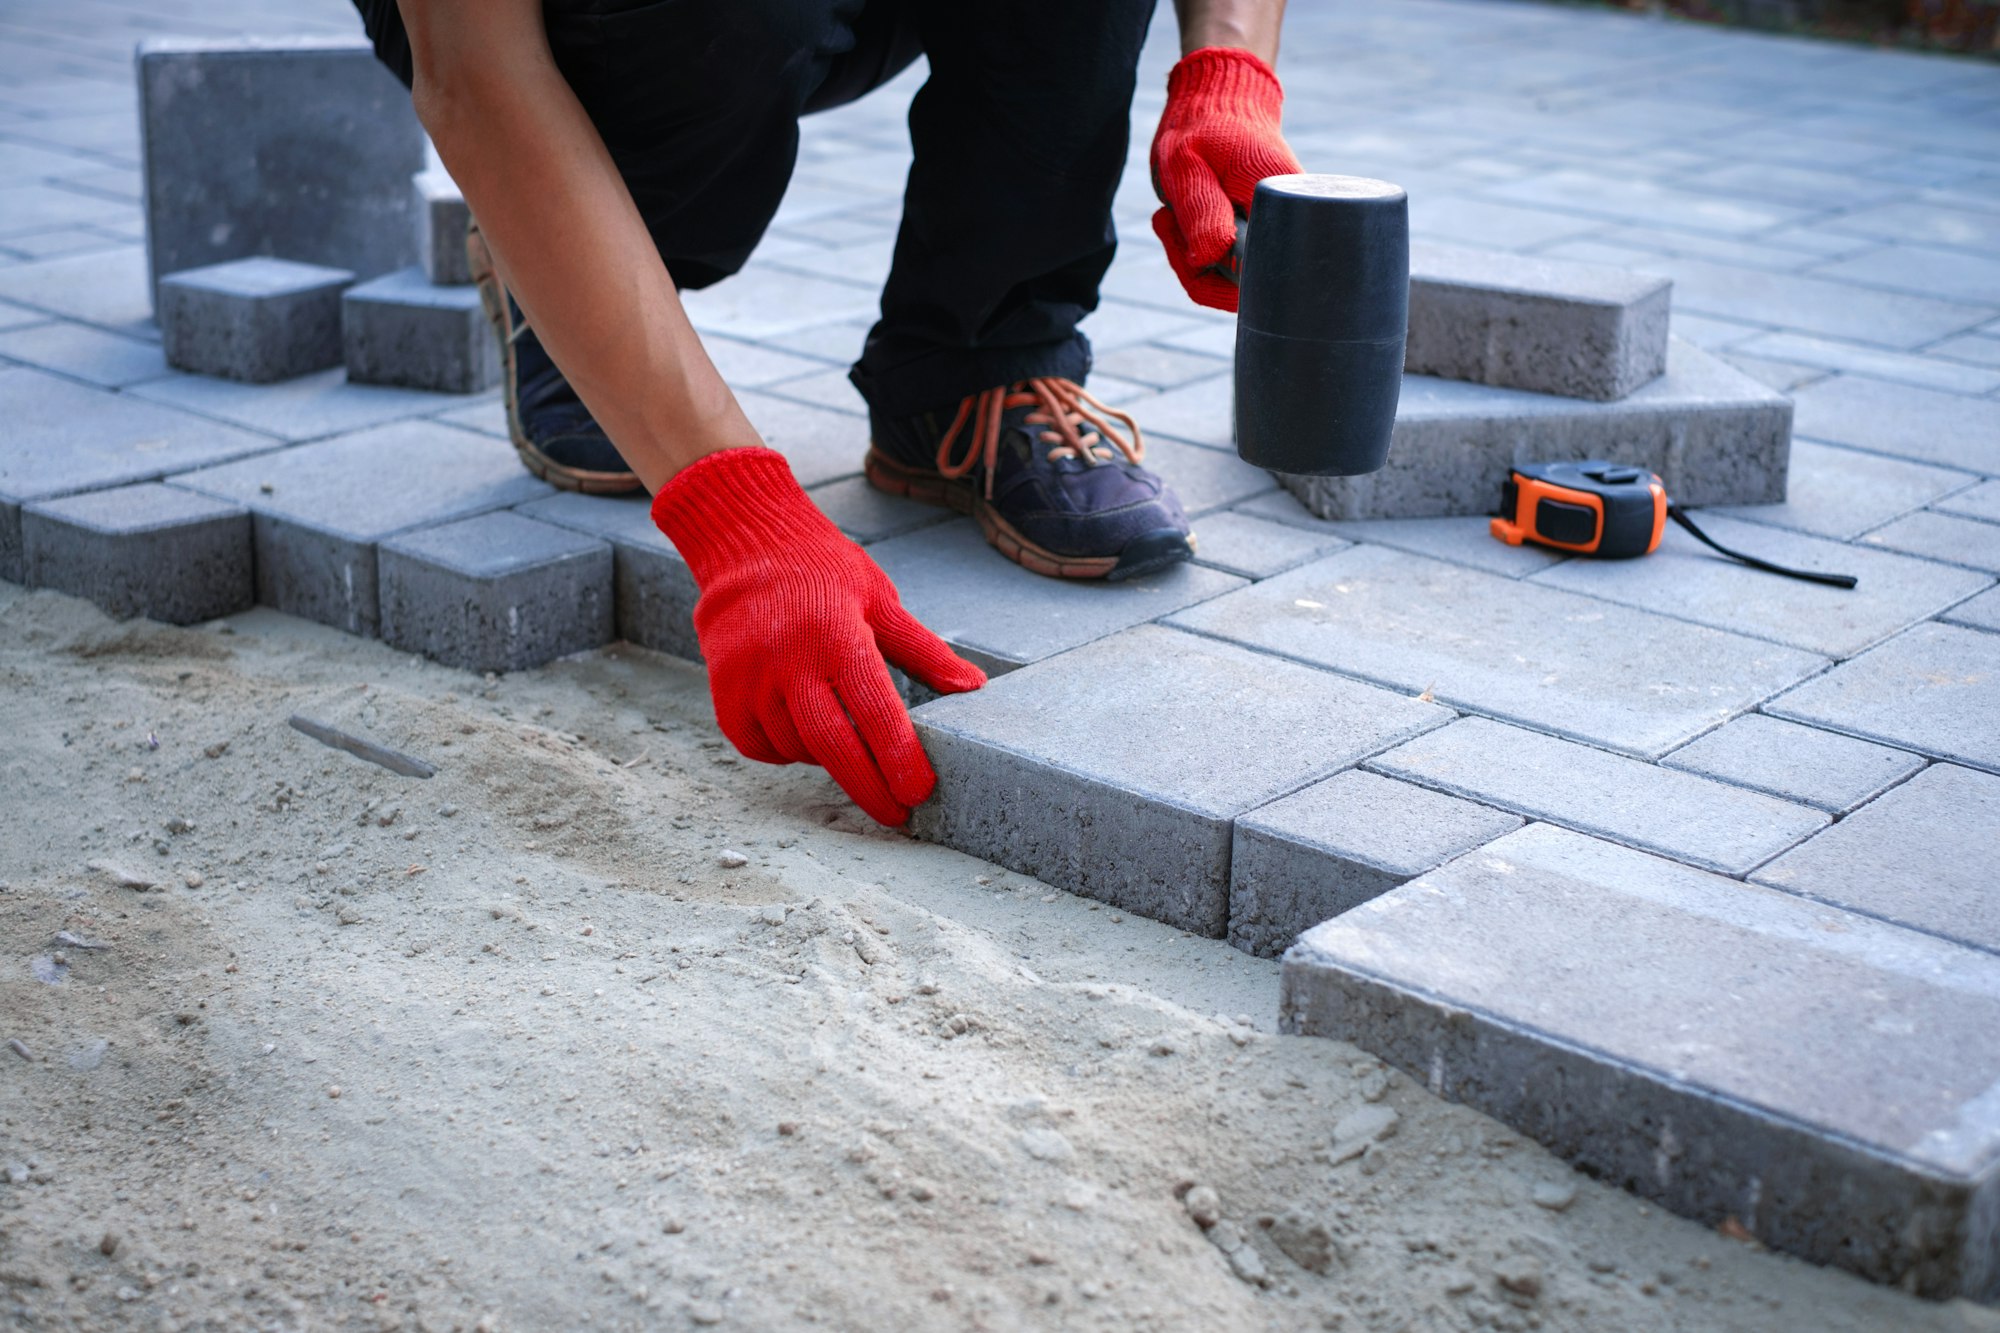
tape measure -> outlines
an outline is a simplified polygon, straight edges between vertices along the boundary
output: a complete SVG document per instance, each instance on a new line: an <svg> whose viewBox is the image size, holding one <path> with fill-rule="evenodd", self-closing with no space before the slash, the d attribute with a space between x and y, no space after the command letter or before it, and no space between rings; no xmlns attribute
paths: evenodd
<svg viewBox="0 0 2000 1333"><path fill-rule="evenodd" d="M1722 546L1702 531L1681 507L1670 502L1660 476L1642 468L1599 460L1517 464L1503 485L1501 511L1489 524L1493 536L1510 545L1530 543L1585 556L1617 559L1641 556L1656 551L1669 518L1716 552L1757 569L1797 579L1850 589L1858 584L1854 576L1797 569L1779 565Z"/></svg>

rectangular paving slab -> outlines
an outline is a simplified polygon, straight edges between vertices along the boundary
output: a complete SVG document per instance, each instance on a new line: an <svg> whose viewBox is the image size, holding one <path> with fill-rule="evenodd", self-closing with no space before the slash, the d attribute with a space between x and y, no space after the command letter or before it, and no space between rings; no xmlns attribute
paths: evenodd
<svg viewBox="0 0 2000 1333"><path fill-rule="evenodd" d="M1952 494L1965 488L1976 479L1969 473L1797 438L1792 443L1786 498L1780 504L1716 508L1707 511L1843 540L1851 539L1889 520L1935 501L1947 505Z"/></svg>
<svg viewBox="0 0 2000 1333"><path fill-rule="evenodd" d="M1457 855L1521 826L1519 816L1369 772L1350 769L1239 816L1235 823L1230 862L1229 943L1263 958L1281 955L1303 931L1394 888Z"/></svg>
<svg viewBox="0 0 2000 1333"><path fill-rule="evenodd" d="M1827 814L1799 804L1482 718L1468 718L1369 760L1372 770L1627 844L1725 874L1742 875L1827 825Z"/></svg>
<svg viewBox="0 0 2000 1333"><path fill-rule="evenodd" d="M119 394L93 389L30 369L0 367L0 402L6 405L5 429L0 431L0 578L20 582L24 576L20 507L27 502L158 478L166 473L275 449L279 442Z"/></svg>
<svg viewBox="0 0 2000 1333"><path fill-rule="evenodd" d="M1981 590L1989 575L1885 551L1837 543L1799 533L1703 514L1696 519L1717 542L1778 563L1814 571L1847 573L1858 577L1858 587L1843 589L1769 574L1715 553L1672 524L1655 553L1638 560L1571 560L1532 577L1532 581L1842 658L1853 655Z"/></svg>
<svg viewBox="0 0 2000 1333"><path fill-rule="evenodd" d="M1934 621L1913 628L1771 702L1765 712L1992 771L2000 771L2000 636Z"/></svg>
<svg viewBox="0 0 2000 1333"><path fill-rule="evenodd" d="M991 674L1003 673L1245 586L1245 579L1187 563L1161 573L1118 582L1055 579L1028 572L988 546L976 525L966 518L870 545L869 552L896 583L904 605L926 625Z"/></svg>
<svg viewBox="0 0 2000 1333"><path fill-rule="evenodd" d="M516 512L610 542L613 552L615 616L617 634L630 643L693 661L703 661L692 617L700 591L684 559L650 518L650 502L645 496L613 497L561 492L519 506Z"/></svg>
<svg viewBox="0 0 2000 1333"><path fill-rule="evenodd" d="M1222 511L1203 516L1193 528L1197 543L1195 558L1200 564L1252 579L1267 577L1348 545L1336 536L1278 523L1237 511Z"/></svg>
<svg viewBox="0 0 2000 1333"><path fill-rule="evenodd" d="M1227 925L1232 820L1253 807L1450 718L1446 710L1326 673L1160 627L1146 625L999 678L978 692L941 698L918 708L912 717L940 778L936 795L911 817L918 835L1199 934L1221 938Z"/></svg>
<svg viewBox="0 0 2000 1333"><path fill-rule="evenodd" d="M1315 513L1330 520L1488 514L1498 506L1498 488L1515 461L1606 458L1658 471L1673 498L1688 504L1772 503L1783 499L1791 421L1790 401L1707 352L1679 340L1671 341L1666 374L1618 402L1600 403L1426 377L1405 377L1388 463L1378 472L1358 477L1279 477Z"/></svg>
<svg viewBox="0 0 2000 1333"><path fill-rule="evenodd" d="M1949 621L1991 631L2000 631L2000 587L1981 594L1947 611L1942 618Z"/></svg>
<svg viewBox="0 0 2000 1333"><path fill-rule="evenodd" d="M424 137L407 92L357 33L353 38L146 39L138 48L137 69L146 184L146 239L151 278L254 254L348 269L365 279L416 261L410 177L424 166Z"/></svg>
<svg viewBox="0 0 2000 1333"><path fill-rule="evenodd" d="M254 383L287 379L341 363L341 295L355 280L348 270L262 257L251 257L165 275L158 282L157 311L167 363L179 369Z"/></svg>
<svg viewBox="0 0 2000 1333"><path fill-rule="evenodd" d="M1970 397L1857 376L1838 376L1807 386L1796 393L1796 428L1800 436L1993 476L2000 475L2000 451L1993 442L2000 439L2000 400Z"/></svg>
<svg viewBox="0 0 2000 1333"><path fill-rule="evenodd" d="M1757 872L1753 880L2000 954L2000 777L1948 764L1935 764Z"/></svg>
<svg viewBox="0 0 2000 1333"><path fill-rule="evenodd" d="M1928 510L1909 514L1865 535L1861 540L1866 545L1919 555L1928 559L1993 573L2000 573L2000 525Z"/></svg>
<svg viewBox="0 0 2000 1333"><path fill-rule="evenodd" d="M1756 712L1739 718L1661 759L1665 767L1689 771L1838 814L1847 813L1923 767L1925 761L1915 754L1813 727L1808 727Z"/></svg>
<svg viewBox="0 0 2000 1333"><path fill-rule="evenodd" d="M1308 932L1284 960L1280 1029L1350 1041L1407 1071L1436 1093L1490 1113L1591 1173L1712 1227L1731 1219L1763 1243L1936 1298L2000 1294L2000 1043L2000 958L1883 922L1687 867L1548 825L1530 825Z"/></svg>
<svg viewBox="0 0 2000 1333"><path fill-rule="evenodd" d="M1409 327L1405 366L1410 373L1600 401L1620 399L1666 372L1671 283L1664 279L1607 266L1422 242L1411 245Z"/></svg>
<svg viewBox="0 0 2000 1333"><path fill-rule="evenodd" d="M610 544L570 529L501 510L410 532L381 543L378 556L381 635L389 645L468 670L494 672L523 670L610 642L614 633L613 556Z"/></svg>
<svg viewBox="0 0 2000 1333"><path fill-rule="evenodd" d="M342 301L343 350L350 383L387 385L449 393L475 393L497 382L501 371L499 343L485 316L476 287L432 284L420 267L411 266L349 288Z"/></svg>
<svg viewBox="0 0 2000 1333"><path fill-rule="evenodd" d="M27 504L20 513L27 586L50 588L89 600L118 619L141 616L173 624L190 624L246 609L254 603L251 523L248 511L234 504L155 483L139 484Z"/></svg>
<svg viewBox="0 0 2000 1333"><path fill-rule="evenodd" d="M258 602L368 637L378 632L377 545L401 532L522 503L552 490L526 473L509 445L484 436L428 422L402 422L326 441L293 447L268 456L176 475L174 484L239 503L253 512Z"/></svg>
<svg viewBox="0 0 2000 1333"><path fill-rule="evenodd" d="M1168 622L1416 693L1430 689L1440 702L1648 758L1657 757L1824 667L1820 656L1521 581L1365 545L1347 550L1172 616Z"/></svg>

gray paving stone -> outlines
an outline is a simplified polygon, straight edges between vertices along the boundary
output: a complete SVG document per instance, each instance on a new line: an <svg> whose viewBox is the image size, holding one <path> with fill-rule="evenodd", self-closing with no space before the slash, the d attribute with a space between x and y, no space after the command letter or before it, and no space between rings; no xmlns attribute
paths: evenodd
<svg viewBox="0 0 2000 1333"><path fill-rule="evenodd" d="M24 575L20 509L23 503L158 478L171 471L233 459L275 448L278 442L133 399L85 387L33 369L0 367L0 404L5 404L5 429L0 431L0 579L20 582Z"/></svg>
<svg viewBox="0 0 2000 1333"><path fill-rule="evenodd" d="M458 186L442 168L429 168L411 176L412 209L415 219L417 255L426 281L440 285L462 285L472 282L466 245L470 214Z"/></svg>
<svg viewBox="0 0 2000 1333"><path fill-rule="evenodd" d="M1412 247L1406 368L1413 373L1600 401L1620 399L1666 372L1671 283L1662 279L1613 268L1421 242Z"/></svg>
<svg viewBox="0 0 2000 1333"><path fill-rule="evenodd" d="M1114 584L1100 581L1052 579L1026 571L989 547L973 522L959 519L875 544L868 551L895 582L905 606L921 621L991 675L998 675L1245 586L1239 577L1191 564Z"/></svg>
<svg viewBox="0 0 2000 1333"><path fill-rule="evenodd" d="M1660 472L1672 496L1686 504L1769 503L1783 499L1792 407L1786 399L1702 350L1675 339L1666 374L1616 403L1598 403L1424 377L1405 377L1389 459L1383 470L1361 477L1279 477L1313 512L1330 519L1403 518L1490 514L1497 504L1497 487L1515 461L1607 457Z"/></svg>
<svg viewBox="0 0 2000 1333"><path fill-rule="evenodd" d="M2000 637L1953 625L1927 622L1805 684L1765 706L1773 714L1992 771L2000 771Z"/></svg>
<svg viewBox="0 0 2000 1333"><path fill-rule="evenodd" d="M490 438L428 422L405 422L279 451L267 456L179 474L172 481L185 488L237 502L253 512L258 602L370 638L378 632L378 544L400 533L515 505L551 493L551 489L523 471L511 447Z"/></svg>
<svg viewBox="0 0 2000 1333"><path fill-rule="evenodd" d="M0 298L49 314L57 315L140 337L157 338L144 252L140 246L130 245L0 268Z"/></svg>
<svg viewBox="0 0 2000 1333"><path fill-rule="evenodd" d="M1520 817L1362 770L1347 770L1236 818L1230 862L1229 943L1263 958L1281 955L1303 931L1394 888L1457 855L1520 827Z"/></svg>
<svg viewBox="0 0 2000 1333"><path fill-rule="evenodd" d="M1670 333L1672 337L1684 339L1707 350L1714 351L1726 348L1768 331L1758 325L1698 315L1675 309L1670 320Z"/></svg>
<svg viewBox="0 0 2000 1333"><path fill-rule="evenodd" d="M2000 401L1968 397L1858 376L1841 376L1806 387L1796 395L1795 428L1800 435L1847 446L1959 468L1991 476L2000 474Z"/></svg>
<svg viewBox="0 0 2000 1333"><path fill-rule="evenodd" d="M1622 221L1738 236L1763 231L1807 216L1806 212L1794 206L1725 198L1658 182L1607 173L1579 171L1559 171L1496 187L1489 192L1495 197L1513 202Z"/></svg>
<svg viewBox="0 0 2000 1333"><path fill-rule="evenodd" d="M142 616L172 624L189 624L246 609L254 602L250 516L242 507L151 482L27 504L20 516L26 583L83 597L118 619Z"/></svg>
<svg viewBox="0 0 2000 1333"><path fill-rule="evenodd" d="M1821 368L1763 358L1746 354L1736 347L1717 353L1726 363L1768 387L1781 393L1789 394L1798 388L1824 378L1831 373Z"/></svg>
<svg viewBox="0 0 2000 1333"><path fill-rule="evenodd" d="M1441 1095L1490 1113L1593 1174L1711 1227L1730 1217L1766 1244L1935 1297L1992 1294L1999 1126L1990 1092L2000 1074L2000 958L1867 918L1543 825L1530 825L1308 932L1285 959L1280 1030L1350 1041L1400 1067Z"/></svg>
<svg viewBox="0 0 2000 1333"><path fill-rule="evenodd" d="M1814 270L1817 275L1871 286L1916 293L1956 301L2000 304L2000 260L1952 249L1896 243L1826 264Z"/></svg>
<svg viewBox="0 0 2000 1333"><path fill-rule="evenodd" d="M1270 473L1243 461L1232 448L1216 448L1194 445L1150 434L1144 438L1144 465L1159 474L1172 488L1191 517L1199 518L1280 489ZM1126 405L1145 430L1148 400Z"/></svg>
<svg viewBox="0 0 2000 1333"><path fill-rule="evenodd" d="M172 273L259 253L350 270L365 279L416 261L410 177L424 166L424 138L407 93L358 34L352 38L148 39L139 45L137 64L147 190L147 245L152 282Z"/></svg>
<svg viewBox="0 0 2000 1333"><path fill-rule="evenodd" d="M1229 359L1154 343L1134 343L1097 353L1093 359L1093 371L1161 389L1173 387L1213 375L1230 373L1231 365Z"/></svg>
<svg viewBox="0 0 2000 1333"><path fill-rule="evenodd" d="M1752 880L2000 954L2000 777L1948 764L1936 764L1760 870Z"/></svg>
<svg viewBox="0 0 2000 1333"><path fill-rule="evenodd" d="M1931 507L1940 511L2000 523L2000 480L1992 480L1961 490L1936 501Z"/></svg>
<svg viewBox="0 0 2000 1333"><path fill-rule="evenodd" d="M1426 519L1388 519L1335 523L1332 529L1356 543L1372 544L1468 566L1511 578L1521 578L1559 565L1570 558L1558 552L1532 545L1510 546L1494 537L1487 517L1458 517Z"/></svg>
<svg viewBox="0 0 2000 1333"><path fill-rule="evenodd" d="M499 348L475 287L431 284L419 267L398 270L350 288L341 302L341 320L348 381L462 394L482 391L498 381L501 369Z"/></svg>
<svg viewBox="0 0 2000 1333"><path fill-rule="evenodd" d="M1228 917L1231 822L1239 814L1449 718L1441 708L1246 650L1147 625L1001 677L980 691L927 702L912 715L940 778L936 796L912 815L916 833L1057 885L1210 937L1223 937Z"/></svg>
<svg viewBox="0 0 2000 1333"><path fill-rule="evenodd" d="M866 545L950 520L955 515L950 509L927 505L877 490L861 477L849 477L812 488L809 495L820 509L851 539Z"/></svg>
<svg viewBox="0 0 2000 1333"><path fill-rule="evenodd" d="M354 283L354 274L346 270L264 257L251 257L163 275L157 283L157 306L165 360L178 369L252 383L263 383L291 378L341 364L342 294Z"/></svg>
<svg viewBox="0 0 2000 1333"><path fill-rule="evenodd" d="M1412 236L1424 240L1521 250L1601 230L1602 220L1567 212L1503 203L1462 193L1417 193L1411 195L1409 204Z"/></svg>
<svg viewBox="0 0 2000 1333"><path fill-rule="evenodd" d="M1362 545L1171 616L1170 623L1416 693L1429 689L1440 702L1648 758L1659 756L1822 668L1825 658L1542 586L1376 547Z"/></svg>
<svg viewBox="0 0 2000 1333"><path fill-rule="evenodd" d="M1207 514L1195 525L1196 559L1200 564L1251 579L1265 578L1346 546L1347 542L1329 534L1314 533L1231 510Z"/></svg>
<svg viewBox="0 0 2000 1333"><path fill-rule="evenodd" d="M1782 504L1716 507L1706 512L1847 540L1913 510L1964 489L1975 480L1973 474L1796 438L1792 444L1786 497Z"/></svg>
<svg viewBox="0 0 2000 1333"><path fill-rule="evenodd" d="M149 400L295 442L312 440L441 411L459 405L463 399L423 391L348 383L344 369L335 369L267 385L250 385L204 376L173 374L130 387L125 396Z"/></svg>
<svg viewBox="0 0 2000 1333"><path fill-rule="evenodd" d="M1982 367L2000 368L2000 339L1980 334L1970 334L1944 340L1925 349L1926 357L1944 357Z"/></svg>
<svg viewBox="0 0 2000 1333"><path fill-rule="evenodd" d="M1784 362L1853 373L1957 393L1978 395L2000 388L2000 371L1978 369L1939 359L1933 348L1920 355L1894 352L1800 334L1781 332L1759 335L1736 345L1734 351Z"/></svg>
<svg viewBox="0 0 2000 1333"><path fill-rule="evenodd" d="M803 403L759 391L743 391L736 396L766 445L785 455L801 485L808 488L861 473L869 439L866 417Z"/></svg>
<svg viewBox="0 0 2000 1333"><path fill-rule="evenodd" d="M1932 560L2000 574L2000 525L1931 511L1920 511L1896 520L1862 537L1863 544L1914 554Z"/></svg>
<svg viewBox="0 0 2000 1333"><path fill-rule="evenodd" d="M614 636L613 553L609 544L575 531L502 510L410 532L383 542L379 548L380 630L387 644L469 670L498 672L529 669L565 655L602 646Z"/></svg>
<svg viewBox="0 0 2000 1333"><path fill-rule="evenodd" d="M1828 230L1855 234L1892 242L1911 241L1928 242L1988 254L2000 248L2000 215L1993 211L1949 207L1927 202L1905 201L1851 211L1824 224Z"/></svg>
<svg viewBox="0 0 2000 1333"><path fill-rule="evenodd" d="M159 345L68 321L47 321L0 331L0 356L84 380L105 388L117 388L165 375L169 369Z"/></svg>
<svg viewBox="0 0 2000 1333"><path fill-rule="evenodd" d="M819 372L825 368L824 362L753 342L711 334L703 338L704 349L726 382L736 389L759 387Z"/></svg>
<svg viewBox="0 0 2000 1333"><path fill-rule="evenodd" d="M698 331L751 339L762 339L833 322L873 320L880 300L876 287L858 285L754 263L728 281L681 295L691 321ZM858 355L860 344L858 335L846 356Z"/></svg>
<svg viewBox="0 0 2000 1333"><path fill-rule="evenodd" d="M1699 517L1704 531L1725 546L1803 569L1852 574L1860 581L1855 589L1841 589L1773 575L1718 555L1672 524L1654 554L1635 561L1573 560L1531 577L1534 582L1801 648L1838 659L1851 656L1983 589L1989 578L1984 574L1879 550L1840 544L1803 534L1705 514Z"/></svg>
<svg viewBox="0 0 2000 1333"><path fill-rule="evenodd" d="M1824 811L1484 718L1467 718L1370 760L1369 769L1723 873L1741 876L1829 823Z"/></svg>
<svg viewBox="0 0 2000 1333"><path fill-rule="evenodd" d="M519 506L516 512L607 541L613 550L615 620L618 636L635 645L698 662L703 660L692 617L700 591L685 561L650 518L650 501L643 496L609 497L562 492Z"/></svg>
<svg viewBox="0 0 2000 1333"><path fill-rule="evenodd" d="M1907 752L1753 712L1739 718L1661 759L1664 766L1696 773L1838 814L1847 813L1924 766L1921 758Z"/></svg>
<svg viewBox="0 0 2000 1333"><path fill-rule="evenodd" d="M1974 597L1944 613L1941 619L1979 629L2000 632L2000 587Z"/></svg>

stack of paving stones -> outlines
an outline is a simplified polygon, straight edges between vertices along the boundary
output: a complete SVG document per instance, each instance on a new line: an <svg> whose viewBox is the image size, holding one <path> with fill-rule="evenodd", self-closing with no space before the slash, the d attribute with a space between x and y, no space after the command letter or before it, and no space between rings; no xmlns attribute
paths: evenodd
<svg viewBox="0 0 2000 1333"><path fill-rule="evenodd" d="M1054 583L996 558L966 519L873 493L858 475L867 421L843 374L870 323L896 232L912 78L805 124L796 181L751 267L685 302L717 365L823 509L892 573L909 607L994 676L986 690L915 708L941 787L913 821L920 833L1266 957L1281 956L1286 1029L1354 1041L1607 1177L1691 1216L1933 1295L1996 1295L1995 1001L2000 999L2000 416L2000 143L1968 114L1995 96L1966 66L1656 26L1583 10L1438 2L1393 12L1315 5L1292 15L1287 131L1307 163L1401 180L1418 230L1409 368L1393 466L1375 478L1320 485L1250 469L1229 448L1231 323L1190 307L1152 245L1124 246L1091 321L1095 392L1134 411L1202 539L1195 564L1119 586ZM516 669L616 638L694 660L693 579L640 500L559 495L519 470L497 401L357 382L325 343L327 300L385 278L390 310L464 287L462 204L424 160L405 94L347 37L236 48L149 46L138 122L80 81L49 81L7 125L0 163L29 177L0 224L0 578L78 592L115 612L194 622L255 601L478 669ZM1719 559L1676 530L1646 560L1603 564L1494 542L1482 519L1507 462L1591 453L1655 466L1725 542L1862 579L1853 593L1776 579ZM191 275L189 304L290 300L317 309L316 371L268 382L173 370L150 318L153 278L271 256L337 273ZM382 154L326 183L330 151L295 167L316 193L273 191L248 168L257 104L276 138L333 99L332 138ZM1142 239L1154 201L1141 163L1117 195L1121 230ZM1141 83L1140 122L1154 115L1173 43L1163 29ZM1436 49L1472 40L1490 58L1433 75ZM271 50L317 63L270 96ZM129 52L106 34L100 64L129 73Z"/></svg>

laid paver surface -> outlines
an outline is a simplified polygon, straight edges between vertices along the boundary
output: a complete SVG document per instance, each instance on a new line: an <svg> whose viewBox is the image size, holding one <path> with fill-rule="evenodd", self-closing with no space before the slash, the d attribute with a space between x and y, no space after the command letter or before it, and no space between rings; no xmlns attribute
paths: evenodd
<svg viewBox="0 0 2000 1333"><path fill-rule="evenodd" d="M1925 762L1919 755L1758 713L1741 717L1664 757L1663 764L1843 815L1922 768Z"/></svg>
<svg viewBox="0 0 2000 1333"><path fill-rule="evenodd" d="M1993 771L2000 771L2000 637L1953 624L1923 624L1781 697L1766 709L1774 714Z"/></svg>

